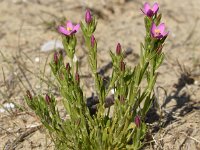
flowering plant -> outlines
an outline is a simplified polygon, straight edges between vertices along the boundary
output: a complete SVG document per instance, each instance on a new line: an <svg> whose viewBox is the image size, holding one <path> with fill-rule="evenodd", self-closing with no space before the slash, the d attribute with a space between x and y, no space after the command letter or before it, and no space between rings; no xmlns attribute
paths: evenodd
<svg viewBox="0 0 200 150"><path fill-rule="evenodd" d="M41 95L33 97L29 90L25 98L28 105L36 114L49 132L55 144L56 149L73 149L77 150L81 149L88 150L100 149L98 150L127 149L140 149L143 145L142 143L145 138L147 127L145 122L145 118L148 111L154 98L153 90L155 85L156 79L158 75L156 71L162 63L164 56L162 51L165 40L168 34L165 30L165 25L161 22L161 14L158 14L159 5L156 2L151 9L149 4L145 2L143 10L146 32L144 43L141 43L141 51L139 63L133 68L126 65L125 60L125 53L122 49L122 46L118 42L115 53L110 50L110 55L112 59L112 73L108 82L105 84L103 75L97 71L97 42L94 35L97 23L96 20L89 10L86 11L85 18L85 23L83 22L74 26L69 20L65 26L59 26L58 30L62 36L64 48L68 58L64 58L62 53L55 52L54 58L50 64L53 73L58 82L60 92L64 106L69 118L61 118L59 111L56 108L56 99L52 93L48 93L45 97ZM75 33L79 30L79 26L81 28L84 36L86 46L88 49L88 60L94 80L95 86L94 97L86 98L80 85L81 82L79 74L78 62L74 61L76 49L76 37ZM68 60L68 64L64 64L64 59ZM140 86L143 82L145 87ZM114 94L110 94L112 89Z"/></svg>

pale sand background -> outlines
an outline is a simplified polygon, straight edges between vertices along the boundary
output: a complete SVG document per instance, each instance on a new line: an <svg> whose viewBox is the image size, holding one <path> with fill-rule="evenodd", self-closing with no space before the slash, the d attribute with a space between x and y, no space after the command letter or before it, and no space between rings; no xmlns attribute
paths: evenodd
<svg viewBox="0 0 200 150"><path fill-rule="evenodd" d="M144 38L144 30L143 15L140 10L144 1L136 0L130 0L126 2L114 0L96 0L84 2L80 0L75 1L71 0L0 0L0 50L6 58L7 62L0 55L0 104L10 101L24 107L23 94L23 85L30 90L29 81L35 91L46 92L46 84L42 83L35 75L43 76L39 74L44 71L43 70L47 58L53 54L53 52L45 53L40 52L40 48L43 43L53 39L60 39L60 37L55 31L55 27L59 24L63 17L70 19L74 22L78 22L84 19L85 8L89 6L98 18L98 26L95 35L98 41L98 54L99 65L102 66L110 61L109 50L114 50L117 42L121 43L124 49L132 48L134 53L125 60L130 66L136 64L139 52L139 44ZM163 118L161 119L163 126L160 130L152 133L154 139L151 146L149 145L144 149L155 149L176 150L180 149L187 150L196 150L200 149L200 76L200 0L159 0L160 10L163 14L163 20L166 24L170 33L165 46L164 51L166 54L166 58L159 71L160 74L156 86L164 88L168 95L164 96L164 91L160 89L156 92L159 99L159 104L163 105L162 112ZM15 139L20 139L19 137L31 129L31 125L36 125L40 122L26 111L22 112L16 111L11 114L5 113L0 113L0 148L7 147L12 144ZM49 141L45 142L46 137L43 128L26 137L24 141L20 142L16 142L16 149L21 149L25 150L34 149L44 150L49 145ZM86 51L82 45L83 39L80 31L77 35L79 40L78 53L78 57L81 63L81 75L89 75L89 67L85 65L87 60ZM87 91L85 95L89 96L92 89L92 80L83 77L83 82L86 86ZM153 123L153 129L159 126L157 123ZM48 65L45 72L48 76L49 70ZM34 74L28 72L25 68L31 70ZM148 116L156 119L156 116ZM6 83L4 83L4 76L5 76ZM190 80L195 81L190 84ZM36 61L39 57L39 62ZM22 80L20 83L19 78Z"/></svg>

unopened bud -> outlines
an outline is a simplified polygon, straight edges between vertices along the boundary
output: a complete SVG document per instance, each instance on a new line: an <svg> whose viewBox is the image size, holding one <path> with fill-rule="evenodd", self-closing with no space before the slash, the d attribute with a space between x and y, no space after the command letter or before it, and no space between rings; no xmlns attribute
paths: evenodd
<svg viewBox="0 0 200 150"><path fill-rule="evenodd" d="M51 99L48 94L46 94L45 99L48 105L51 101Z"/></svg>
<svg viewBox="0 0 200 150"><path fill-rule="evenodd" d="M58 55L56 51L54 54L54 62L57 66L58 62Z"/></svg>
<svg viewBox="0 0 200 150"><path fill-rule="evenodd" d="M122 104L124 104L125 103L125 99L123 95L119 96L119 99Z"/></svg>
<svg viewBox="0 0 200 150"><path fill-rule="evenodd" d="M59 50L59 57L61 57L62 59L63 55L64 55L62 50Z"/></svg>
<svg viewBox="0 0 200 150"><path fill-rule="evenodd" d="M31 101L33 98L29 90L26 91L27 96Z"/></svg>
<svg viewBox="0 0 200 150"><path fill-rule="evenodd" d="M162 51L162 49L164 45L160 45L157 49L156 51L159 55Z"/></svg>
<svg viewBox="0 0 200 150"><path fill-rule="evenodd" d="M141 126L141 121L139 116L137 116L139 115L135 116L134 123L135 121L136 127L140 128L139 127Z"/></svg>
<svg viewBox="0 0 200 150"><path fill-rule="evenodd" d="M70 70L70 64L68 62L66 65L66 71L69 72Z"/></svg>
<svg viewBox="0 0 200 150"><path fill-rule="evenodd" d="M93 34L91 37L91 46L94 47L95 45L96 40Z"/></svg>
<svg viewBox="0 0 200 150"><path fill-rule="evenodd" d="M87 9L85 15L85 21L88 25L92 20L92 18L91 13L89 9Z"/></svg>
<svg viewBox="0 0 200 150"><path fill-rule="evenodd" d="M119 55L121 54L121 45L122 44L118 43L116 49L116 54Z"/></svg>
<svg viewBox="0 0 200 150"><path fill-rule="evenodd" d="M125 70L125 64L122 60L120 63L120 69L123 73Z"/></svg>
<svg viewBox="0 0 200 150"><path fill-rule="evenodd" d="M77 82L78 84L80 81L80 77L78 73L75 74L75 79Z"/></svg>

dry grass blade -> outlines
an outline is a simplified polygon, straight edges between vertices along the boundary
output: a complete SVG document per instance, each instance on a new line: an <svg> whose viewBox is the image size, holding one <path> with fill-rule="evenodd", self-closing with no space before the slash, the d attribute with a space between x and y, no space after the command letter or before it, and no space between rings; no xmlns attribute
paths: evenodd
<svg viewBox="0 0 200 150"><path fill-rule="evenodd" d="M182 134L186 136L186 137L191 139L200 144L200 141L193 137L188 135L184 132L179 132Z"/></svg>
<svg viewBox="0 0 200 150"><path fill-rule="evenodd" d="M29 136L33 133L37 131L37 130L41 128L41 124L40 126L33 127L29 129L22 134L17 137L12 143L8 142L10 143L4 146L4 150L15 150L15 149L18 145L19 144L22 142Z"/></svg>
<svg viewBox="0 0 200 150"><path fill-rule="evenodd" d="M24 71L22 68L23 65L18 62L17 59L16 60L18 67L26 81L29 86L29 87L32 91L35 95L36 94L31 84ZM26 89L27 89L27 88L26 87Z"/></svg>

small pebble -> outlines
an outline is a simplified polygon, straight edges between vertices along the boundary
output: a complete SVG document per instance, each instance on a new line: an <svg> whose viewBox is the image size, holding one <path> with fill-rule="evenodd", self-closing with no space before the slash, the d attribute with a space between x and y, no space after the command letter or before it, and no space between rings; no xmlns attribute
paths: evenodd
<svg viewBox="0 0 200 150"><path fill-rule="evenodd" d="M42 52L46 52L53 51L57 49L64 49L62 42L58 40L51 40L46 42L41 46L41 50Z"/></svg>
<svg viewBox="0 0 200 150"><path fill-rule="evenodd" d="M3 103L3 108L0 108L0 113L2 113L6 111L6 109L9 110L14 108L16 106L12 103L5 103L4 105Z"/></svg>
<svg viewBox="0 0 200 150"><path fill-rule="evenodd" d="M35 57L35 62L38 62L36 63L40 62L40 58L39 57Z"/></svg>

